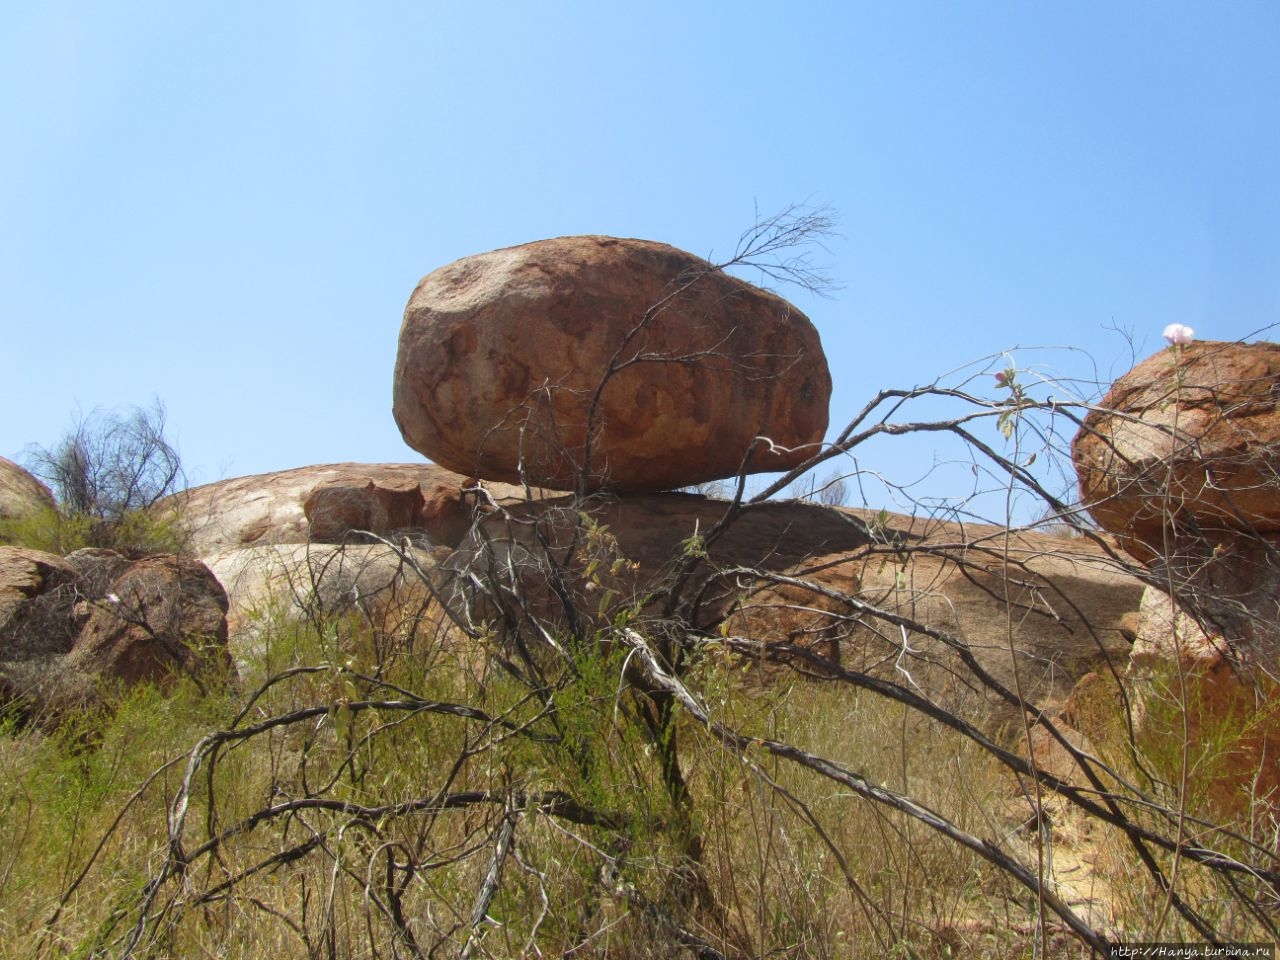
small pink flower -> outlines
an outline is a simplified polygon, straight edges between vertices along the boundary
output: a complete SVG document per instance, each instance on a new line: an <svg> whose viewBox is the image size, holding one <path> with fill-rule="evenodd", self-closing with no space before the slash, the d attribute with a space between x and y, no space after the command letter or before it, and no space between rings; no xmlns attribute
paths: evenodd
<svg viewBox="0 0 1280 960"><path fill-rule="evenodd" d="M1175 323L1167 326L1163 332L1163 336L1171 346L1182 346L1194 342L1195 333L1194 329L1184 324Z"/></svg>

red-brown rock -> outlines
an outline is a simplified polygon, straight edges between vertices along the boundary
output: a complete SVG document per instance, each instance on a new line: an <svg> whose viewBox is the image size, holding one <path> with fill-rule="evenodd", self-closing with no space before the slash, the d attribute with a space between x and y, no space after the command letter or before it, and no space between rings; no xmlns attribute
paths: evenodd
<svg viewBox="0 0 1280 960"><path fill-rule="evenodd" d="M1280 588L1280 569L1274 560L1280 547L1280 383L1280 343L1239 344L1208 341L1173 348L1144 361L1115 383L1097 410L1089 414L1072 446L1083 502L1101 525L1117 534L1122 544L1170 587L1182 607L1219 635L1233 651L1280 679L1280 623L1274 598Z"/></svg>
<svg viewBox="0 0 1280 960"><path fill-rule="evenodd" d="M983 668L1003 684L1044 707L1060 705L1080 676L1110 661L1113 666L1127 662L1142 585L1093 542L988 526L789 502L767 502L747 509L712 546L682 592L700 598L694 625L710 633L744 637L768 647L785 644L807 647L852 669L903 676L943 698L970 694L956 679L967 671L946 645L914 633L911 638L840 601L841 594L962 638ZM502 589L544 622L564 626L566 592L577 606L578 626L588 632L607 625L616 611L648 600L645 617L669 598L672 568L723 515L726 503L686 493L530 503L490 515L442 566L465 595L472 571L500 581ZM742 573L742 568L786 574L837 592L833 596ZM557 558L575 538L579 547L550 583L545 543ZM493 612L485 600L469 612L479 620ZM905 657L903 642L921 656Z"/></svg>
<svg viewBox="0 0 1280 960"><path fill-rule="evenodd" d="M227 596L220 583L202 562L158 554L133 562L112 583L110 592L91 603L87 618L65 663L66 670L130 684L163 683L182 676L227 675L232 667L227 647Z"/></svg>
<svg viewBox="0 0 1280 960"><path fill-rule="evenodd" d="M420 482L412 478L402 478L388 482L380 482L370 479L351 481L332 481L314 488L304 501L304 511L308 520L311 539L318 542L338 542L354 531L363 531L382 536L417 525L425 501Z"/></svg>
<svg viewBox="0 0 1280 960"><path fill-rule="evenodd" d="M226 677L231 667L227 644L227 597L212 573L200 562L161 555L134 561L108 550L82 550L63 558L37 551L2 546L0 550L0 704L15 703L30 717L54 722L69 711L100 701L101 694L115 683L164 682L183 674L202 679L211 673Z"/></svg>
<svg viewBox="0 0 1280 960"><path fill-rule="evenodd" d="M1115 382L1096 410L1088 415L1072 446L1083 502L1102 526L1120 536L1125 547L1145 562L1171 549L1189 520L1198 528L1269 534L1280 533L1280 494L1276 482L1280 454L1280 344L1202 341L1162 352L1146 360Z"/></svg>
<svg viewBox="0 0 1280 960"><path fill-rule="evenodd" d="M433 272L418 285L406 308L395 369L394 414L407 443L436 462L467 475L554 487L606 488L630 492L670 489L738 474L749 451L748 473L788 469L815 452L826 430L831 381L817 332L807 318L784 300L713 268L708 262L660 243L589 236L552 239L465 258Z"/></svg>
<svg viewBox="0 0 1280 960"><path fill-rule="evenodd" d="M1220 813L1240 813L1262 800L1261 810L1274 811L1280 799L1280 770L1275 759L1280 753L1280 714L1275 697L1280 688L1273 679L1242 672L1223 637L1205 631L1177 607L1168 593L1148 587L1142 597L1137 640L1132 651L1128 682L1134 695L1136 732L1150 755L1178 758L1185 742L1191 769L1188 790L1202 792ZM1168 775L1177 778L1176 762Z"/></svg>

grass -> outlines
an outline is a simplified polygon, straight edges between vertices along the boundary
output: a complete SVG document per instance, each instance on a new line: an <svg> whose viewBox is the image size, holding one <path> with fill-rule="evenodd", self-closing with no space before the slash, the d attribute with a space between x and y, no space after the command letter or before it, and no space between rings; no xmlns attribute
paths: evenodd
<svg viewBox="0 0 1280 960"><path fill-rule="evenodd" d="M0 736L0 958L122 956L145 905L147 921L136 957L325 958L468 956L668 957L697 955L698 944L741 957L976 957L1089 956L1087 949L1038 922L1035 898L996 867L920 822L875 804L762 749L737 753L685 716L654 736L642 700L620 681L627 654L607 643L578 651L575 676L540 695L496 667L493 638L470 639L429 618L389 643L351 613L304 622L268 615L239 689L209 697L186 685L168 694L139 688L104 712L51 732L10 724ZM793 743L937 811L959 827L1011 850L1051 879L1089 873L1070 895L1106 894L1099 918L1132 938L1196 939L1117 831L1051 804L1052 829L1025 829L1029 808L1013 777L973 741L869 691L716 658L701 660L687 676L719 721L747 736ZM1256 881L1242 896L1205 871L1160 853L1165 873L1239 939L1259 939L1259 920L1249 909L1267 896ZM1135 751L1118 741L1100 747L1122 776L1169 795L1183 751L1155 752L1171 738L1161 733ZM665 778L660 757L675 737L689 794L683 802ZM1192 776L1186 812L1213 815ZM193 748L215 731L236 731L206 748L193 768ZM187 800L185 819L170 837L177 800ZM1152 716L1176 716L1172 704L1153 704ZM1230 839L1224 848L1244 858L1249 851ZM1231 748L1206 739L1208 756Z"/></svg>
<svg viewBox="0 0 1280 960"><path fill-rule="evenodd" d="M142 510L131 510L114 519L106 520L83 513L68 513L50 506L37 508L15 517L0 517L0 545L16 545L52 553L62 556L83 548L109 548L128 555L137 556L156 553L184 554L190 536L181 523L171 516L157 516Z"/></svg>

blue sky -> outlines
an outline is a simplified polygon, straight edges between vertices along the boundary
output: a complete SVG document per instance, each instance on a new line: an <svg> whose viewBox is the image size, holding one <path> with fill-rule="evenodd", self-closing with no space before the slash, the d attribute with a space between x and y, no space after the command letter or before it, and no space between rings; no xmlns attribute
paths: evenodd
<svg viewBox="0 0 1280 960"><path fill-rule="evenodd" d="M545 237L593 232L661 240L702 255L726 255L755 216L803 200L831 206L841 222L824 255L840 288L828 299L790 295L820 328L834 376L833 432L879 388L920 384L973 359L1033 343L1069 346L1073 353L1014 351L1014 360L1066 375L1117 375L1129 367L1128 330L1140 356L1157 350L1166 323L1189 323L1205 338L1272 337L1280 298L1280 3L1247 1L1216 3L646 3L5 3L0 14L0 284L5 300L0 454L19 459L27 443L53 443L79 411L162 399L193 482L322 462L416 460L390 418L391 372L402 308L419 277L460 256ZM868 450L864 464L897 475L925 472L931 450L917 445Z"/></svg>

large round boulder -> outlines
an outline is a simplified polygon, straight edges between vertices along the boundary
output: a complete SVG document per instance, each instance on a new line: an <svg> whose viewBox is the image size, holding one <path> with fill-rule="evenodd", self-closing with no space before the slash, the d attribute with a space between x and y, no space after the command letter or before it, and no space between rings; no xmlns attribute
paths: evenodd
<svg viewBox="0 0 1280 960"><path fill-rule="evenodd" d="M406 308L395 368L393 413L407 443L437 463L469 476L563 488L659 491L749 472L786 470L816 452L826 430L831 379L816 329L802 313L779 297L724 273L702 259L660 243L586 235L547 240L468 257L436 270L420 282Z"/></svg>
<svg viewBox="0 0 1280 960"><path fill-rule="evenodd" d="M1079 475L1081 499L1102 527L1119 535L1128 549L1145 562L1179 544L1190 529L1199 537L1212 530L1269 535L1280 534L1280 493L1275 482L1280 468L1280 344L1203 341L1167 350L1147 359L1116 381L1097 409L1088 414L1073 443L1073 458Z"/></svg>

